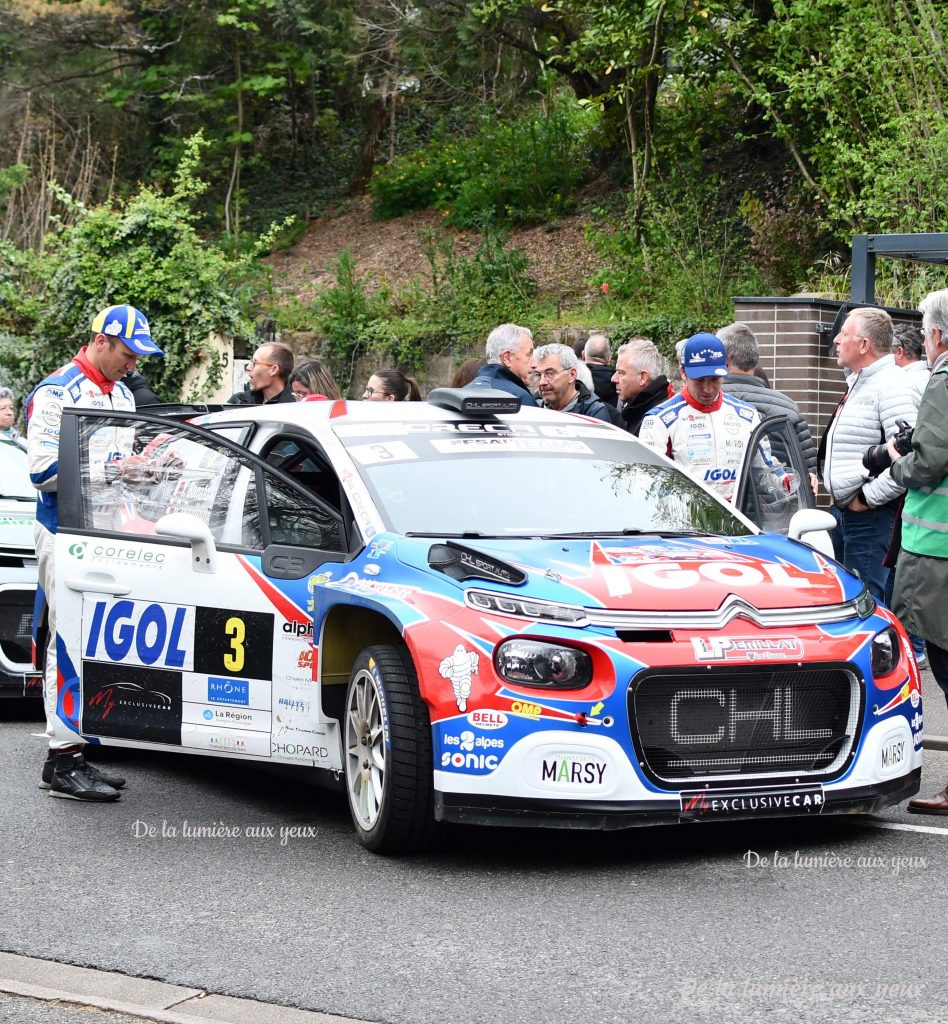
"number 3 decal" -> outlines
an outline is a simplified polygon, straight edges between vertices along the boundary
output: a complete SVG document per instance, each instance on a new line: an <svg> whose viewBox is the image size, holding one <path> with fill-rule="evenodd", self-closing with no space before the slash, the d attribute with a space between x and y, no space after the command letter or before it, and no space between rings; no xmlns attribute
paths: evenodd
<svg viewBox="0 0 948 1024"><path fill-rule="evenodd" d="M225 634L230 637L230 645L233 651L224 654L223 661L225 669L234 672L239 672L243 669L245 658L244 642L245 638L245 623L240 617L230 617L225 624Z"/></svg>

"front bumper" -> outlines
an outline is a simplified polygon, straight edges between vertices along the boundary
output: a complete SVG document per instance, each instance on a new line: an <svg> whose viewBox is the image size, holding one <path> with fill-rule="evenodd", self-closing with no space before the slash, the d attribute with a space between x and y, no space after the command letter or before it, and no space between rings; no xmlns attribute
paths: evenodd
<svg viewBox="0 0 948 1024"><path fill-rule="evenodd" d="M435 820L461 824L608 830L615 830L642 826L679 824L698 821L740 821L797 816L814 817L845 814L871 814L910 798L920 790L921 770L920 766L904 776L868 786L835 790L809 786L744 788L739 793L765 795L802 793L820 790L823 797L818 809L789 811L768 807L715 811L685 810L683 797L613 802L600 801L556 800L435 792ZM725 795L726 791L718 791L717 796Z"/></svg>

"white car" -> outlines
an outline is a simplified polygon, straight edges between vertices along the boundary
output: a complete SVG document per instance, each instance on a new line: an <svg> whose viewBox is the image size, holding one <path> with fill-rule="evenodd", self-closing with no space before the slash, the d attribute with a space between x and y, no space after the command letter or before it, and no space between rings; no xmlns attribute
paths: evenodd
<svg viewBox="0 0 948 1024"><path fill-rule="evenodd" d="M437 821L602 828L737 818L870 812L918 790L922 760L922 688L907 636L889 611L877 605L861 582L808 542L833 519L794 484L805 470L793 429L777 422L739 482L737 509L625 432L605 423L541 409L522 409L508 394L443 390L424 402L320 402L225 409L184 422L152 413L67 409L62 421L56 563L61 726L93 742L310 767L346 791L359 841L374 851L405 851L425 844ZM762 533L761 520L790 534Z"/></svg>
<svg viewBox="0 0 948 1024"><path fill-rule="evenodd" d="M27 456L24 448L14 441L3 438L0 442L0 697L42 696L41 681L32 664L31 641L33 614L37 583L37 566L33 533L35 517L36 493L29 479Z"/></svg>

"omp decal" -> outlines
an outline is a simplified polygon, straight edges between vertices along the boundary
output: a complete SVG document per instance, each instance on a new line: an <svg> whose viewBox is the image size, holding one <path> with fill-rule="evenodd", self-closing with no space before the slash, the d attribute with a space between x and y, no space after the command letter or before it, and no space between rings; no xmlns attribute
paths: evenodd
<svg viewBox="0 0 948 1024"><path fill-rule="evenodd" d="M575 723L577 719L577 714L557 708L528 699L502 688L498 693L499 697L510 701L510 711L512 715L536 720L542 718L551 718L566 722Z"/></svg>

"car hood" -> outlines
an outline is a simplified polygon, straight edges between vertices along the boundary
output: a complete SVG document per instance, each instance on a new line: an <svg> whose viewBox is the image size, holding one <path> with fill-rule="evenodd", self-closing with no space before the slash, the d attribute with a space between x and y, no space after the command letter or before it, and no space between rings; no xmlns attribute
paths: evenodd
<svg viewBox="0 0 948 1024"><path fill-rule="evenodd" d="M551 541L399 539L398 560L418 568L444 575L429 564L429 553L434 545L454 545L521 570L527 577L520 585L506 584L497 579L471 577L459 585L480 589L495 589L556 603L632 611L715 611L731 594L762 610L834 605L857 597L863 585L834 562L805 545L773 534L734 538L613 538Z"/></svg>
<svg viewBox="0 0 948 1024"><path fill-rule="evenodd" d="M10 499L0 499L0 549L33 551L35 546L34 532L35 514L35 504L30 502Z"/></svg>

